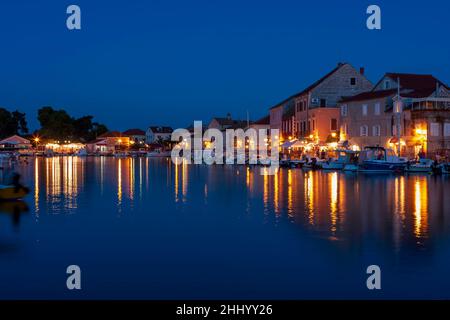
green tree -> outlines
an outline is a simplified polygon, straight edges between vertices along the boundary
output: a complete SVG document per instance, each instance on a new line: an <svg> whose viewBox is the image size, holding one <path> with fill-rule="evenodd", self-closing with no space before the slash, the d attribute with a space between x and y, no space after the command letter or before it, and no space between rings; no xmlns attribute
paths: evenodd
<svg viewBox="0 0 450 320"><path fill-rule="evenodd" d="M76 119L72 117L64 110L55 110L51 107L42 107L38 112L38 119L41 125L40 134L48 138L59 140L67 140L87 142L108 131L108 128L104 125L93 121L93 116L88 115Z"/></svg>
<svg viewBox="0 0 450 320"><path fill-rule="evenodd" d="M14 122L17 129L17 133L21 135L25 135L29 133L28 127L27 124L26 117L25 113L22 113L17 110L13 112L12 113L12 117Z"/></svg>
<svg viewBox="0 0 450 320"><path fill-rule="evenodd" d="M25 114L18 111L10 112L4 108L0 108L0 138L4 138L13 135L24 135L28 133L27 123L26 121Z"/></svg>

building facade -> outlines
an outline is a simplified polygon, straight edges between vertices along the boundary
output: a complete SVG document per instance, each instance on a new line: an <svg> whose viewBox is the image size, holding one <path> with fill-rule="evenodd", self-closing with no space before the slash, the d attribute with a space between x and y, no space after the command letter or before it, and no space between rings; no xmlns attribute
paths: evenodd
<svg viewBox="0 0 450 320"><path fill-rule="evenodd" d="M325 142L338 135L339 129L339 116L338 101L344 96L352 96L372 89L374 85L364 76L364 68L357 70L348 63L339 63L336 68L301 92L294 96L295 112L295 120L299 137L308 137L320 142Z"/></svg>
<svg viewBox="0 0 450 320"><path fill-rule="evenodd" d="M171 140L171 138L173 130L171 127L165 126L150 126L147 130L145 140L147 144L152 144L162 142L166 142Z"/></svg>
<svg viewBox="0 0 450 320"><path fill-rule="evenodd" d="M135 144L142 145L145 143L146 139L146 132L140 129L130 129L123 132L123 134L124 136L128 136L133 143Z"/></svg>
<svg viewBox="0 0 450 320"><path fill-rule="evenodd" d="M271 129L279 129L281 133L281 141L290 140L289 138L306 138L314 140L318 142L325 142L337 136L339 131L339 115L338 102L342 96L351 96L373 89L372 83L365 77L363 67L358 71L354 67L347 63L340 63L333 70L317 81L312 84L302 91L294 95L274 106L270 110L270 125Z"/></svg>
<svg viewBox="0 0 450 320"><path fill-rule="evenodd" d="M344 97L339 104L341 121L340 136L341 141L346 141L355 148L378 145L399 151L402 156L414 157L423 150L430 158L437 154L448 154L450 150L450 91L447 85L430 75L386 73L375 86L373 90L351 97Z"/></svg>

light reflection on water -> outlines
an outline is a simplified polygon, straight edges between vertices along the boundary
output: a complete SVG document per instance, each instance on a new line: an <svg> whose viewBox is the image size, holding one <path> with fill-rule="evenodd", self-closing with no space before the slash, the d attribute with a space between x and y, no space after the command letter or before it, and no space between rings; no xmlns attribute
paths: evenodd
<svg viewBox="0 0 450 320"><path fill-rule="evenodd" d="M446 177L422 175L410 176L370 176L331 172L302 171L298 169L280 170L276 176L263 176L254 168L241 166L237 167L227 166L192 166L184 162L176 166L166 159L162 160L143 158L103 158L55 157L51 158L36 158L32 163L32 175L27 176L31 167L23 168L25 178L33 180L33 197L35 216L42 214L44 205L46 213L77 213L79 198L82 198L86 183L91 185L89 189L99 189L100 196L105 195L105 190L115 185L116 191L115 201L118 213L129 210L135 201L142 202L147 198L143 195L151 189L161 187L165 184L172 185L174 203L184 203L191 202L202 204L207 203L211 184L231 184L223 196L227 196L227 192L233 192L233 185L243 183L245 187L245 193L238 196L254 200L244 202L249 206L255 205L261 197L265 215L283 215L301 226L309 228L332 240L345 240L357 233L372 231L381 235L392 228L392 238L398 247L402 237L411 236L417 239L417 244L423 244L433 230L440 223L436 220L444 214L450 214L450 202L444 200L443 186L450 186ZM190 184L202 185L202 193L190 194ZM86 180L87 166L90 177Z"/></svg>
<svg viewBox="0 0 450 320"><path fill-rule="evenodd" d="M322 281L321 293L336 275L335 264L325 269L324 259L344 265L349 271L338 276L351 282L355 275L366 267L358 264L366 261L406 268L421 268L422 263L432 268L436 283L441 279L438 271L450 269L450 252L447 244L450 233L450 202L448 196L450 177L423 175L386 175L380 176L335 172L303 171L299 169L280 169L276 176L260 176L259 167L220 165L213 166L175 165L167 159L131 158L55 157L35 159L18 167L26 185L32 189L27 201L36 224L21 223L23 237L30 237L22 246L35 253L38 260L51 255L52 266L64 250L78 253L78 258L101 274L100 261L123 260L133 272L125 272L124 276L132 278L134 274L142 281L154 284L165 278L154 297L178 298L193 297L189 292L178 296L180 279L175 281L168 265L196 265L176 270L218 298L224 291L211 289L211 279L203 281L198 278L214 270L208 267L211 262L217 267L224 282L214 288L224 288L229 284L228 292L232 293L237 284L252 280L255 297L274 298L270 294L275 290L286 293L278 298L311 297L296 291L300 285L312 288ZM410 292L405 286L411 279L399 280L404 273L391 273L398 283L394 297L403 297ZM364 296L357 284L346 288L350 297ZM17 261L10 271L27 266L29 258ZM431 279L425 279L420 292L434 294L432 290L424 290ZM109 291L99 286L99 297L109 296ZM328 295L315 297L342 297L331 290ZM323 270L332 276L331 280L324 277ZM266 278L269 283L258 283L260 278ZM148 267L154 272L155 278L147 272ZM297 270L307 270L305 276ZM149 297L143 293L134 297ZM135 269L142 265L141 274ZM226 298L243 297L238 294ZM96 250L86 255L85 250ZM191 252L188 259L184 253Z"/></svg>

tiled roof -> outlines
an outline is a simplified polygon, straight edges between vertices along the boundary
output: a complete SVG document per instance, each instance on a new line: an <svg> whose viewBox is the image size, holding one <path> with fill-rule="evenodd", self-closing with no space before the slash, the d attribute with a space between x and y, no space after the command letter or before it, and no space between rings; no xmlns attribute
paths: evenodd
<svg viewBox="0 0 450 320"><path fill-rule="evenodd" d="M140 129L130 129L125 131L124 130L123 135L130 136L145 135L145 131L144 131Z"/></svg>
<svg viewBox="0 0 450 320"><path fill-rule="evenodd" d="M13 136L7 138L0 141L0 145L3 144L30 144L30 141L17 135L13 135Z"/></svg>
<svg viewBox="0 0 450 320"><path fill-rule="evenodd" d="M172 131L174 130L170 127L166 126L149 126L150 130L154 133L166 133L166 134L174 132Z"/></svg>
<svg viewBox="0 0 450 320"><path fill-rule="evenodd" d="M348 64L349 63L338 63L337 67L332 70L324 76L303 90L293 95L279 103L269 109L273 109L287 102L292 99L300 96L314 89L322 83L331 76L337 71L344 66Z"/></svg>
<svg viewBox="0 0 450 320"><path fill-rule="evenodd" d="M400 80L401 96L406 97L416 98L425 97L429 97L436 91L437 85L443 86L448 89L447 85L432 75L428 74L417 74L395 73L386 73L384 77L380 80L375 87L383 80L383 78L388 77L395 81Z"/></svg>
<svg viewBox="0 0 450 320"><path fill-rule="evenodd" d="M121 132L117 131L111 131L107 132L99 136L99 138L104 138L117 137L121 137L124 135Z"/></svg>
<svg viewBox="0 0 450 320"><path fill-rule="evenodd" d="M268 115L254 122L254 124L261 125L271 124L270 123L270 115Z"/></svg>
<svg viewBox="0 0 450 320"><path fill-rule="evenodd" d="M342 97L341 102L345 102L360 101L376 99L387 97L391 95L395 95L397 91L396 89L392 89L390 90L372 91L364 92L354 96L348 97Z"/></svg>

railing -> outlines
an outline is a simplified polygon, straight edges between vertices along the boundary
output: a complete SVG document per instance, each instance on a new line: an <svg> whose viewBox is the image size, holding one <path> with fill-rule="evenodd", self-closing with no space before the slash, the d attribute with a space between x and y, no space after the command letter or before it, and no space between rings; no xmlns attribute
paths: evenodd
<svg viewBox="0 0 450 320"><path fill-rule="evenodd" d="M405 107L411 110L417 111L428 110L450 110L450 98L421 98L419 99L409 99L405 100Z"/></svg>

